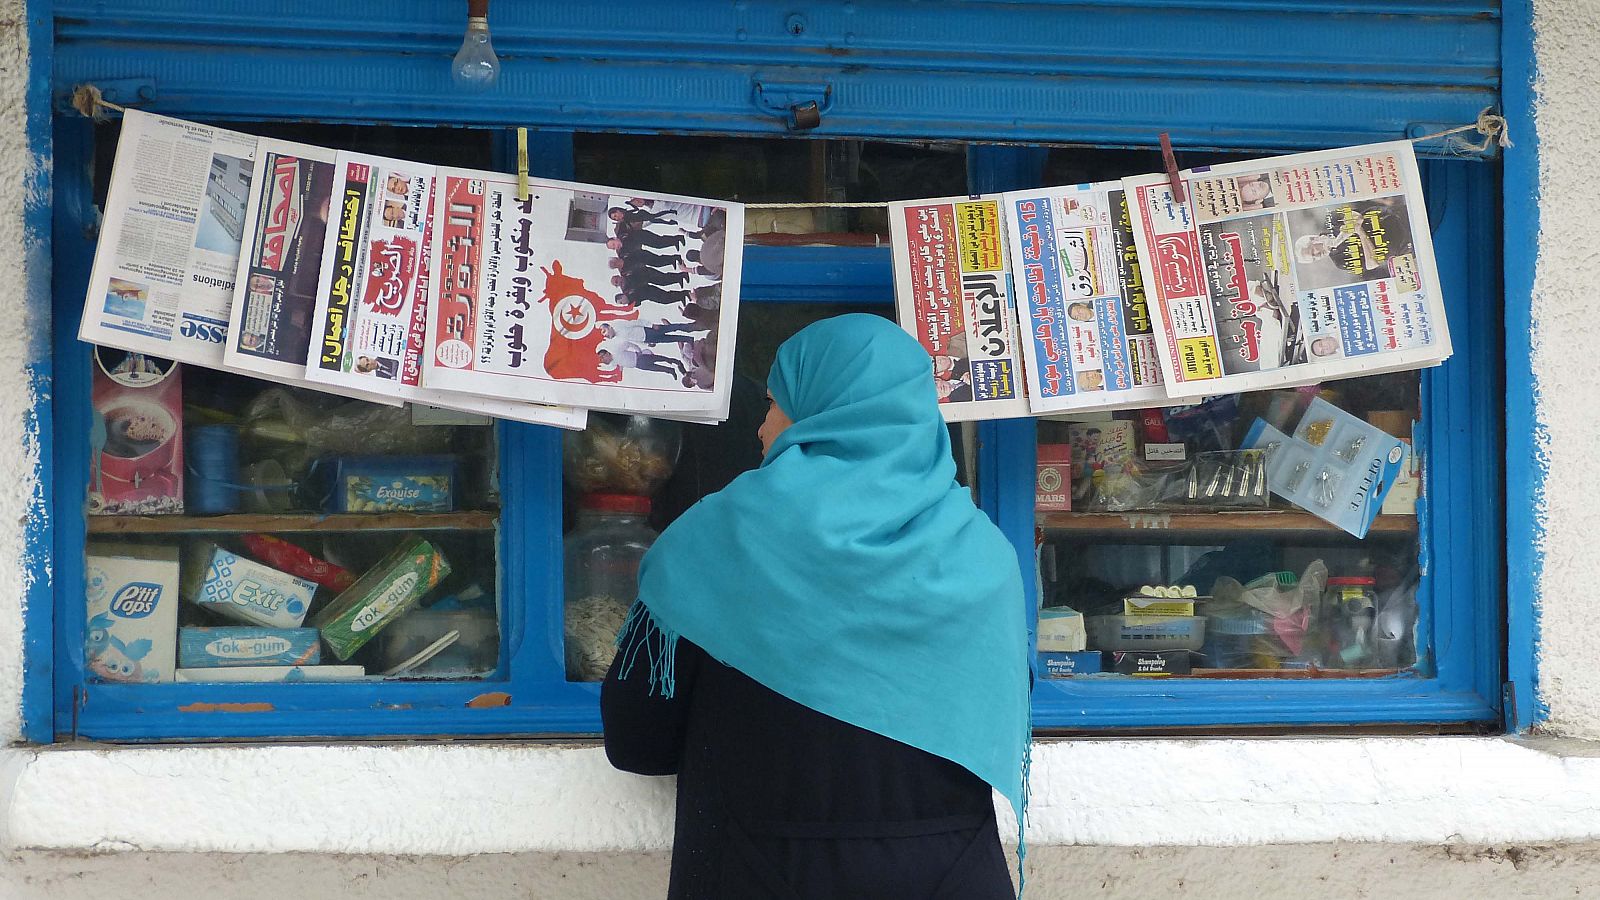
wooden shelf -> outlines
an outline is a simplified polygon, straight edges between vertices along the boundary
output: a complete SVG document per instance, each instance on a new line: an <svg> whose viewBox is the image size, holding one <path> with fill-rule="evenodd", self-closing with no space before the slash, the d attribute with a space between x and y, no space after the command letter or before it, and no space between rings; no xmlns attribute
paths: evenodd
<svg viewBox="0 0 1600 900"><path fill-rule="evenodd" d="M478 531L490 530L495 527L499 514L495 511L469 511L449 513L286 514L241 514L214 516L88 516L89 534L119 534L340 532L373 530L386 531L443 530Z"/></svg>
<svg viewBox="0 0 1600 900"><path fill-rule="evenodd" d="M1134 533L1177 536L1196 533L1249 532L1265 535L1278 534L1314 534L1349 537L1346 533L1309 513L1293 510L1214 512L1206 513L1169 512L1087 513L1062 512L1039 515L1038 525L1048 530L1118 535L1123 536ZM1416 516L1380 514L1369 531L1368 537L1402 537L1415 535L1418 529Z"/></svg>

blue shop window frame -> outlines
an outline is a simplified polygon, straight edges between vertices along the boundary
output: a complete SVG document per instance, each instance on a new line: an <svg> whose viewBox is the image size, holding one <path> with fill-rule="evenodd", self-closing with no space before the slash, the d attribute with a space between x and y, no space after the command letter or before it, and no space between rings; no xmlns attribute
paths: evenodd
<svg viewBox="0 0 1600 900"><path fill-rule="evenodd" d="M491 681L383 684L141 685L87 684L83 677L83 498L87 483L88 349L74 337L93 251L93 208L89 199L90 132L86 121L57 117L54 221L55 521L54 702L48 730L30 719L30 733L118 740L591 734L598 731L597 685L566 683L563 668L559 434L550 428L500 424L502 499L500 526L503 668ZM1422 377L1427 432L1417 442L1428 461L1426 498L1419 510L1424 577L1423 645L1432 649L1432 675L1350 680L1248 681L1101 679L1039 681L1035 694L1035 726L1077 729L1231 725L1496 722L1499 718L1503 568L1500 505L1501 382L1497 188L1495 167L1467 162L1428 162L1429 203L1457 355ZM747 302L893 302L889 253L883 248L755 248L746 253L744 295ZM1033 421L1023 419L980 424L979 478L983 506L1010 538L1025 569L1033 561ZM1044 151L974 145L970 157L974 192L1037 185ZM536 172L557 177L571 175L570 133L536 133L531 154Z"/></svg>

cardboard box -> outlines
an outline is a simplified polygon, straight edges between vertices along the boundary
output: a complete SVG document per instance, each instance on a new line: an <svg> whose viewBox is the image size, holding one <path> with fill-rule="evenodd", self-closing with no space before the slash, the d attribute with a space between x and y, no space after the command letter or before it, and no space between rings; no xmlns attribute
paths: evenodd
<svg viewBox="0 0 1600 900"><path fill-rule="evenodd" d="M271 628L299 628L308 612L317 587L316 583L277 570L244 558L210 543L200 542L190 553L184 585L184 596L201 607L230 618Z"/></svg>
<svg viewBox="0 0 1600 900"><path fill-rule="evenodd" d="M1037 651L1064 652L1083 651L1087 645L1087 636L1083 616L1078 612L1066 607L1052 607L1039 610L1037 626Z"/></svg>
<svg viewBox="0 0 1600 900"><path fill-rule="evenodd" d="M1103 665L1103 654L1099 651L1084 650L1075 652L1039 652L1037 669L1039 676L1047 678L1060 678L1101 673Z"/></svg>
<svg viewBox="0 0 1600 900"><path fill-rule="evenodd" d="M1419 459L1414 452L1411 440L1401 437L1404 455L1399 474L1385 498L1380 511L1381 515L1416 515L1416 508L1420 495L1421 476Z"/></svg>
<svg viewBox="0 0 1600 900"><path fill-rule="evenodd" d="M227 683L320 682L359 680L367 675L364 667L347 665L308 665L304 666L257 666L177 669L176 682Z"/></svg>
<svg viewBox="0 0 1600 900"><path fill-rule="evenodd" d="M1412 438L1415 426L1409 413L1404 411L1371 411L1365 417L1371 424L1401 441L1404 455L1399 471L1380 509L1381 515L1415 515L1421 482L1420 461L1414 451Z"/></svg>
<svg viewBox="0 0 1600 900"><path fill-rule="evenodd" d="M1071 444L1039 444L1037 448L1036 487L1036 511L1041 512L1071 511Z"/></svg>
<svg viewBox="0 0 1600 900"><path fill-rule="evenodd" d="M96 347L91 387L90 464L88 512L95 515L181 514L184 510L184 456L181 375L179 365L142 354Z"/></svg>
<svg viewBox="0 0 1600 900"><path fill-rule="evenodd" d="M179 630L179 665L186 669L221 667L315 665L320 662L321 652L320 637L316 629L304 628L286 629L240 626L211 628L187 627Z"/></svg>
<svg viewBox="0 0 1600 900"><path fill-rule="evenodd" d="M1118 651L1112 653L1111 670L1119 674L1141 676L1165 676L1190 674L1192 667L1191 650L1168 650L1166 651Z"/></svg>
<svg viewBox="0 0 1600 900"><path fill-rule="evenodd" d="M1124 598L1124 612L1125 616L1146 617L1191 617L1195 615L1196 599L1174 599L1138 596Z"/></svg>
<svg viewBox="0 0 1600 900"><path fill-rule="evenodd" d="M331 512L446 512L455 510L458 482L458 460L455 456L437 455L432 456L378 457L346 457L336 460Z"/></svg>
<svg viewBox="0 0 1600 900"><path fill-rule="evenodd" d="M89 545L86 571L87 631L85 637L85 660L90 680L147 683L173 681L176 644L179 566L177 549L144 545Z"/></svg>
<svg viewBox="0 0 1600 900"><path fill-rule="evenodd" d="M314 617L311 624L320 630L323 639L340 660L346 660L390 623L408 611L450 574L451 567L437 547L425 539L413 538L403 543L365 574Z"/></svg>
<svg viewBox="0 0 1600 900"><path fill-rule="evenodd" d="M1095 472L1102 472L1107 476L1133 472L1136 468L1136 423L1128 420L1114 420L1102 422L1069 424L1069 432L1073 477L1073 494L1075 498L1092 499Z"/></svg>

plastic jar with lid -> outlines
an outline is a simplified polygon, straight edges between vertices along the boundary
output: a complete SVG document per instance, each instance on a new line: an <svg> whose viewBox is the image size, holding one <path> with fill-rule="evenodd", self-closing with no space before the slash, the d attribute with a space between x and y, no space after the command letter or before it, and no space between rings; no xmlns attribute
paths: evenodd
<svg viewBox="0 0 1600 900"><path fill-rule="evenodd" d="M564 543L565 576L564 630L567 677L574 682L602 680L615 654L615 640L637 595L639 564L658 534L646 523L650 510L650 499L636 494L586 494L580 501L576 524Z"/></svg>
<svg viewBox="0 0 1600 900"><path fill-rule="evenodd" d="M1372 632L1376 611L1376 580L1371 577L1329 577L1324 595L1322 615L1324 626L1333 639L1327 664L1334 667L1359 668L1368 664L1372 656Z"/></svg>

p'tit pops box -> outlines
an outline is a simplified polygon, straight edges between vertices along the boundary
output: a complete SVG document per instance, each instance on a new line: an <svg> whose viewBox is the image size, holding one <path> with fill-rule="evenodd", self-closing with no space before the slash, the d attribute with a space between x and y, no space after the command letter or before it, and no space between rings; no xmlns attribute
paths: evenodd
<svg viewBox="0 0 1600 900"><path fill-rule="evenodd" d="M154 683L173 681L175 665L179 574L178 551L174 548L128 545L92 544L88 546L86 574L87 628L85 639L85 660L91 681Z"/></svg>

